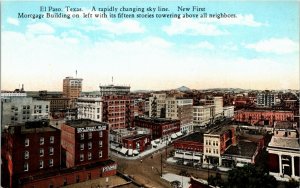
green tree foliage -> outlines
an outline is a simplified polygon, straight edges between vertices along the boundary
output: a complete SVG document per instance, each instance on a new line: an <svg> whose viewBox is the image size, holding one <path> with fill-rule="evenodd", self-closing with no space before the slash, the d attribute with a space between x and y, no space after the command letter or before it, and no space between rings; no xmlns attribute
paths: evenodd
<svg viewBox="0 0 300 188"><path fill-rule="evenodd" d="M266 173L264 169L256 167L252 165L245 165L245 166L241 168L237 168L229 171L228 177L228 181L226 182L225 187L234 188L262 188L272 188L277 187L277 182L275 178L267 173Z"/></svg>

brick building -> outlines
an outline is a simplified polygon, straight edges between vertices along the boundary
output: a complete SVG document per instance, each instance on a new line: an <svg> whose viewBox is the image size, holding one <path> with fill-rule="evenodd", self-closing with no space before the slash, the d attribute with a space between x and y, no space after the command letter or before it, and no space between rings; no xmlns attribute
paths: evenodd
<svg viewBox="0 0 300 188"><path fill-rule="evenodd" d="M136 150L139 152L141 152L145 151L147 147L151 144L151 135L149 134L138 134L136 135L130 136L122 139L123 144L122 144L125 148L129 149Z"/></svg>
<svg viewBox="0 0 300 188"><path fill-rule="evenodd" d="M103 96L103 122L107 122L109 125L111 130L112 129L116 129L130 127L133 125L134 116L133 111L133 102L130 98L129 96L121 95L115 95L111 96Z"/></svg>
<svg viewBox="0 0 300 188"><path fill-rule="evenodd" d="M137 127L142 127L151 129L152 134L152 138L153 140L155 139L162 138L163 140L166 139L170 139L171 135L180 131L180 121L178 120L173 120L161 118L152 118L140 117L136 117L134 120L134 126Z"/></svg>
<svg viewBox="0 0 300 188"><path fill-rule="evenodd" d="M197 132L196 132L177 140L173 142L173 144L175 151L174 157L176 158L193 160L196 161L200 162L202 161L203 151L203 133Z"/></svg>
<svg viewBox="0 0 300 188"><path fill-rule="evenodd" d="M8 187L16 187L20 186L20 182L25 178L39 174L44 173L50 173L58 170L60 166L60 158L61 154L60 149L60 130L49 126L47 121L37 121L33 122L27 122L24 124L12 126L9 127L4 134L4 142L2 148L2 154L3 166L6 172L7 169L7 179L2 180L2 183L6 181Z"/></svg>
<svg viewBox="0 0 300 188"><path fill-rule="evenodd" d="M79 78L67 77L64 79L63 80L63 96L70 99L70 107L74 108L73 107L75 106L75 102L78 97L80 96L82 89L82 83L83 79Z"/></svg>
<svg viewBox="0 0 300 188"><path fill-rule="evenodd" d="M108 133L109 135L108 128L108 124L94 121L87 119L82 119L78 120L67 121L65 124L61 125L61 144L66 153L66 157L65 161L68 168L92 163L95 162L108 160Z"/></svg>
<svg viewBox="0 0 300 188"><path fill-rule="evenodd" d="M273 126L275 121L294 121L294 115L292 111L280 111L268 110L248 109L244 109L246 110L242 110L236 111L236 112L234 116L235 121L244 122L246 122L255 125L262 125Z"/></svg>

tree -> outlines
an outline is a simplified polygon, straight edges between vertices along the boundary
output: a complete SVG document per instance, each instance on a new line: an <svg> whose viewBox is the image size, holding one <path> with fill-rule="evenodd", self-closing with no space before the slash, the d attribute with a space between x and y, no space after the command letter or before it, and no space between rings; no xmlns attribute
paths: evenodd
<svg viewBox="0 0 300 188"><path fill-rule="evenodd" d="M258 187L263 188L273 188L277 186L277 182L275 178L267 173L263 168L259 168L254 166L255 165L245 165L245 166L241 168L237 168L229 171L228 176L228 180L225 187L233 188L237 188L241 187L246 188L254 188Z"/></svg>

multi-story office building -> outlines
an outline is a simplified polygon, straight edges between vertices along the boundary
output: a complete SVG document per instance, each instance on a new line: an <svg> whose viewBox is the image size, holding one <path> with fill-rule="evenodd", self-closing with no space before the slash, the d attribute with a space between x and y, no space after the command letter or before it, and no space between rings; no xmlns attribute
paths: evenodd
<svg viewBox="0 0 300 188"><path fill-rule="evenodd" d="M214 111L215 109L214 105L206 105L204 106L193 106L193 121L194 125L200 126L204 126L210 123L214 115Z"/></svg>
<svg viewBox="0 0 300 188"><path fill-rule="evenodd" d="M100 122L108 122L110 129L115 129L124 128L132 126L133 118L134 118L133 103L129 96L121 95L113 95L109 96L92 96L80 97L77 102L76 105L78 109L78 119L89 119Z"/></svg>
<svg viewBox="0 0 300 188"><path fill-rule="evenodd" d="M36 121L34 122L27 122L23 124L11 126L4 132L4 136L5 140L4 145L2 149L2 157L4 158L2 166L5 166L6 168L9 181L9 187L18 187L20 182L27 178L38 174L54 172L59 169L60 165L60 140L61 136L60 134L60 130L49 126L47 121Z"/></svg>
<svg viewBox="0 0 300 188"><path fill-rule="evenodd" d="M84 97L79 97L76 103L76 107L78 108L78 119L90 119L95 121L102 122L103 120L103 111L102 113L103 107L103 100L101 97L93 96L88 96Z"/></svg>
<svg viewBox="0 0 300 188"><path fill-rule="evenodd" d="M193 100L191 99L177 99L174 97L170 97L172 98L166 98L166 118L175 119L176 119L180 120L181 124L182 125L189 124L193 122Z"/></svg>
<svg viewBox="0 0 300 188"><path fill-rule="evenodd" d="M49 119L49 117L50 101L36 100L30 97L12 97L10 98L2 99L2 126L9 125L13 125L19 123L23 123L29 121L35 121L43 119Z"/></svg>
<svg viewBox="0 0 300 188"><path fill-rule="evenodd" d="M100 90L100 96L104 96L117 95L128 95L130 92L130 86L125 86L109 85L100 86L102 85L99 86Z"/></svg>
<svg viewBox="0 0 300 188"><path fill-rule="evenodd" d="M260 107L271 107L275 105L276 103L276 94L267 90L263 92L257 94L257 106Z"/></svg>
<svg viewBox="0 0 300 188"><path fill-rule="evenodd" d="M70 99L70 106L72 109L75 105L76 100L80 95L82 91L82 83L83 79L79 78L67 77L63 80L63 96Z"/></svg>
<svg viewBox="0 0 300 188"><path fill-rule="evenodd" d="M230 118L234 117L234 106L224 106L223 109L223 113L224 117Z"/></svg>
<svg viewBox="0 0 300 188"><path fill-rule="evenodd" d="M154 117L161 118L165 118L166 114L165 115L166 111L166 93L154 93L152 97L149 98L149 117L156 118Z"/></svg>
<svg viewBox="0 0 300 188"><path fill-rule="evenodd" d="M61 141L62 147L66 152L66 166L71 167L89 164L96 162L108 160L108 148L109 143L108 140L109 128L107 123L93 121L88 119L82 119L80 120L76 120L68 121L61 126Z"/></svg>
<svg viewBox="0 0 300 188"><path fill-rule="evenodd" d="M223 114L223 97L213 97L212 99L206 100L205 101L205 105L214 105L215 109L214 112L214 116L217 117L222 116Z"/></svg>

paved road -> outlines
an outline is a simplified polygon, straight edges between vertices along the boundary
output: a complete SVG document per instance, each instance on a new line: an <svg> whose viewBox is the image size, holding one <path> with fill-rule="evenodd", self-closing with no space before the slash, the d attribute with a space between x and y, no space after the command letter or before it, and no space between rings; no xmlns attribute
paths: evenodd
<svg viewBox="0 0 300 188"><path fill-rule="evenodd" d="M135 160L130 160L123 158L125 157L120 158L119 156L114 156L112 152L111 155L112 159L118 163L118 168L122 173L130 175L137 182L141 184L145 187L167 187L165 188L171 187L169 183L165 180L161 178L161 168L164 173L170 173L179 174L181 170L186 170L189 174L195 177L203 179L207 179L208 175L215 175L216 172L211 171L213 170L208 171L207 169L195 169L191 167L167 164L166 159L166 148L158 150L152 155L145 156L139 159ZM173 148L173 146L169 146L167 150L167 156ZM227 178L226 173L221 173L223 178Z"/></svg>

